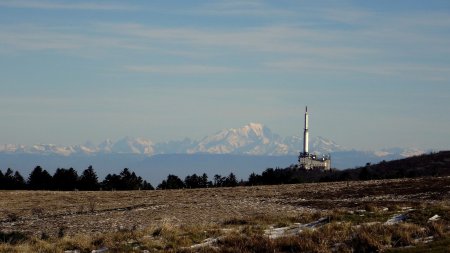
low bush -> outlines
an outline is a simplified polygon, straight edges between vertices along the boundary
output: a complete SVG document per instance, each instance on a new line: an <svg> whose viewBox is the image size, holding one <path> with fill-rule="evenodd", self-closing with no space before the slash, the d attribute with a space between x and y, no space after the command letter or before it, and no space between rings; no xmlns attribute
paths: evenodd
<svg viewBox="0 0 450 253"><path fill-rule="evenodd" d="M15 231L11 232L7 232L9 233L1 232L0 233L0 242L5 243L12 244L16 244L21 243L29 239L29 236L21 232L18 232Z"/></svg>

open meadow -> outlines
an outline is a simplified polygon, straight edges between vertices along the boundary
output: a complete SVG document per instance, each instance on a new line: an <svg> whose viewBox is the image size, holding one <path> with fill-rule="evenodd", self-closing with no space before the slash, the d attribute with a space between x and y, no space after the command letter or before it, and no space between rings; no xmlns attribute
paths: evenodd
<svg viewBox="0 0 450 253"><path fill-rule="evenodd" d="M301 251L318 252L372 252L376 251L419 252L428 248L436 252L448 252L450 248L450 177L427 177L423 178L342 182L224 188L141 191L60 192L56 191L0 191L0 252L96 252L153 252L161 251L184 252L295 252Z"/></svg>

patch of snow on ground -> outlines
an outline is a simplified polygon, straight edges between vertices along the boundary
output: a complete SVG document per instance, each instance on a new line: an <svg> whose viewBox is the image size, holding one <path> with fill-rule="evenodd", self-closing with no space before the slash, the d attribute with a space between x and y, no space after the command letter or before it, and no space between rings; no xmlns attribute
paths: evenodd
<svg viewBox="0 0 450 253"><path fill-rule="evenodd" d="M109 249L105 247L97 250L92 250L91 253L104 253L108 251Z"/></svg>
<svg viewBox="0 0 450 253"><path fill-rule="evenodd" d="M330 222L330 218L328 217L323 217L316 221L306 224L295 223L291 226L276 228L270 228L264 231L266 236L267 236L271 239L275 239L280 237L291 236L296 235L300 233L306 228L313 229L317 227L321 226Z"/></svg>
<svg viewBox="0 0 450 253"><path fill-rule="evenodd" d="M392 225L397 224L404 221L405 219L406 221L406 215L404 214L398 214L396 215L395 215L391 218L387 220L384 224L387 225Z"/></svg>
<svg viewBox="0 0 450 253"><path fill-rule="evenodd" d="M220 237L218 238L208 238L206 239L201 243L193 245L189 248L193 249L196 249L205 247L210 246L215 243L222 238Z"/></svg>
<svg viewBox="0 0 450 253"><path fill-rule="evenodd" d="M434 221L436 221L440 219L440 216L436 214L436 215L433 216L428 219L429 222Z"/></svg>

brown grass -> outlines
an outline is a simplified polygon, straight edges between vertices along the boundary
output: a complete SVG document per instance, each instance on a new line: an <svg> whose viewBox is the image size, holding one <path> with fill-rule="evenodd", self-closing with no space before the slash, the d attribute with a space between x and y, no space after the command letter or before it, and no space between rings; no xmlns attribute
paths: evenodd
<svg viewBox="0 0 450 253"><path fill-rule="evenodd" d="M0 252L59 252L76 249L86 253L105 246L113 252L142 252L142 250L177 252L292 252L300 251L323 252L378 251L398 247L421 244L421 239L430 236L444 242L449 238L449 193L450 177L440 178L406 179L375 181L353 182L348 186L344 183L331 183L204 189L159 191L105 192L0 191L0 232L9 237L0 244ZM322 217L330 217L330 223L315 229L307 229L297 235L270 239L263 233L266 229L292 226L297 223L306 224ZM416 210L407 212L407 219L405 223L389 226L382 224L394 214L405 213L403 207L411 207ZM217 238L219 242L193 249L189 246L204 242L206 238ZM435 191L438 187L426 188L431 181L442 186L438 195ZM431 223L427 220L436 213L442 218ZM16 240L10 233L18 233Z"/></svg>

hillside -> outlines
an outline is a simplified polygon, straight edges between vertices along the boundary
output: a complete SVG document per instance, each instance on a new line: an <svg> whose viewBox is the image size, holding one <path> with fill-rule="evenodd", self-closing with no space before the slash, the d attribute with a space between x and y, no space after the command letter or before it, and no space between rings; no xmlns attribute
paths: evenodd
<svg viewBox="0 0 450 253"><path fill-rule="evenodd" d="M371 179L394 178L410 177L431 176L441 176L450 175L450 151L442 151L440 152L420 155L397 160L387 161L381 161L380 163L372 165L367 163L366 166L351 170L347 170L348 173L353 174L353 179L357 174L360 179Z"/></svg>
<svg viewBox="0 0 450 253"><path fill-rule="evenodd" d="M360 180L403 178L408 178L432 176L446 176L450 175L450 151L442 151L437 153L425 154L397 160L389 161L383 161L373 165L368 162L365 166L341 171L335 170L325 172L318 170L307 171L299 169L296 165L283 169L267 169L260 174L252 174L249 178L248 185L255 185L300 183L324 181L337 181Z"/></svg>

